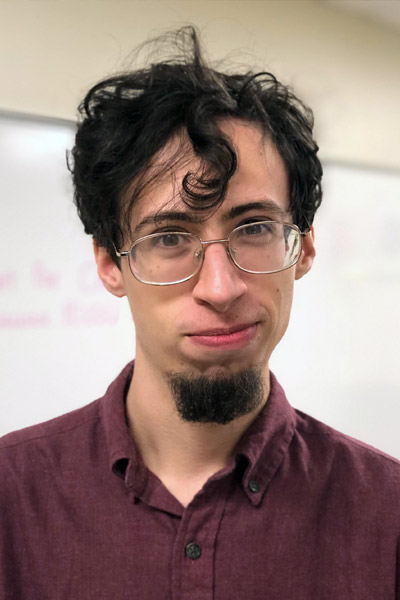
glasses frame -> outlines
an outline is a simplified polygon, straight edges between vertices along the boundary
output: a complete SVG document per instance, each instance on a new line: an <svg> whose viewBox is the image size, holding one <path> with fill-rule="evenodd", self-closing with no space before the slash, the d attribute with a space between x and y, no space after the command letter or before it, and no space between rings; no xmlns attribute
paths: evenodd
<svg viewBox="0 0 400 600"><path fill-rule="evenodd" d="M118 251L114 245L116 256L120 258L127 256L128 260L129 269L134 278L140 282L148 285L161 286L165 286L174 285L185 282L193 278L200 271L204 261L205 252L204 248L209 245L217 243L227 244L226 252L228 256L236 267L243 272L258 275L277 273L288 269L294 266L298 261L301 255L302 249L302 239L311 234L311 228L304 232L300 231L299 227L295 224L278 221L266 220L245 224L237 227L232 230L227 238L208 240L203 240L195 234L189 232L179 231L164 231L151 234L137 238L128 251ZM185 235L196 238L199 242L201 246L201 259L195 272L188 276L179 280L171 282L153 282L142 279L132 270L131 264L129 257L134 247L142 241L152 238L159 237L167 234L174 234ZM251 225L260 224L265 223L274 223L287 226L295 230L299 236L300 247L296 259L288 265L278 269L266 271L254 271L243 268L236 261L232 253L230 245L230 239L233 233Z"/></svg>

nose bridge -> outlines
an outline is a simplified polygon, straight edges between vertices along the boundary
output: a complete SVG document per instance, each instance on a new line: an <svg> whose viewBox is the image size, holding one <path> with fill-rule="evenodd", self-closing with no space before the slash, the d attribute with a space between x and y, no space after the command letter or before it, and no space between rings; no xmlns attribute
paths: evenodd
<svg viewBox="0 0 400 600"><path fill-rule="evenodd" d="M232 259L230 251L229 242L229 238L220 238L222 239L205 240L201 240L203 259L203 264L206 256L205 252L208 246L210 246L216 244L221 244L225 246L226 253L228 257L229 261L230 260Z"/></svg>
<svg viewBox="0 0 400 600"><path fill-rule="evenodd" d="M228 244L229 239L202 240L203 258L202 267L195 286L193 292L197 300L208 303L218 310L223 311L227 310L232 303L246 291L246 286L241 277L240 272L235 265L230 255ZM208 246L216 245L224 245L225 249L221 248L222 253L216 248L211 254L206 252Z"/></svg>
<svg viewBox="0 0 400 600"><path fill-rule="evenodd" d="M204 241L202 239L201 242L202 246L206 246L208 245L220 243L225 244L229 244L229 239L227 238L223 239L207 240Z"/></svg>

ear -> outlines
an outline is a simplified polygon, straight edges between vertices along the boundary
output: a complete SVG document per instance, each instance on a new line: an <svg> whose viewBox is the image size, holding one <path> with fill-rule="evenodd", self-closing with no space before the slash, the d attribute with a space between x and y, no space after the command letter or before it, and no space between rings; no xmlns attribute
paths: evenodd
<svg viewBox="0 0 400 600"><path fill-rule="evenodd" d="M311 268L316 253L314 243L314 229L315 228L311 227L309 234L302 238L302 252L300 257L296 265L295 269L295 279L299 279L308 272Z"/></svg>
<svg viewBox="0 0 400 600"><path fill-rule="evenodd" d="M109 292L118 297L122 297L126 294L124 282L121 270L118 267L112 259L110 255L105 248L97 245L96 241L93 241L93 245L98 274L104 286Z"/></svg>

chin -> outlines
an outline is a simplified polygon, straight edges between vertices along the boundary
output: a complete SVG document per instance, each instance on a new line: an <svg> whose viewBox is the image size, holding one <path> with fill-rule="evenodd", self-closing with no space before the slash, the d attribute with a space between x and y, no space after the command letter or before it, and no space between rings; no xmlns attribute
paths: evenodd
<svg viewBox="0 0 400 600"><path fill-rule="evenodd" d="M235 358L235 359L224 357L213 357L213 361L207 360L199 360L197 359L185 360L180 363L180 368L176 371L182 373L186 372L198 375L204 375L212 378L223 377L243 372L250 368L257 366L263 370L263 366L267 364L268 360L253 360L248 358L244 359Z"/></svg>

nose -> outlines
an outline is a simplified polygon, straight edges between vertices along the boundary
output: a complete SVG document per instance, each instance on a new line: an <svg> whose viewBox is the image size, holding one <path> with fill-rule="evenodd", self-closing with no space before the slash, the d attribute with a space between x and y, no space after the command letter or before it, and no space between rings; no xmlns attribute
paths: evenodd
<svg viewBox="0 0 400 600"><path fill-rule="evenodd" d="M242 277L242 273L234 264L228 255L225 243L214 243L209 246L203 246L204 256L203 263L193 290L193 296L200 303L205 303L211 306L219 312L223 313L227 311L237 299L244 295L247 290L247 286Z"/></svg>

